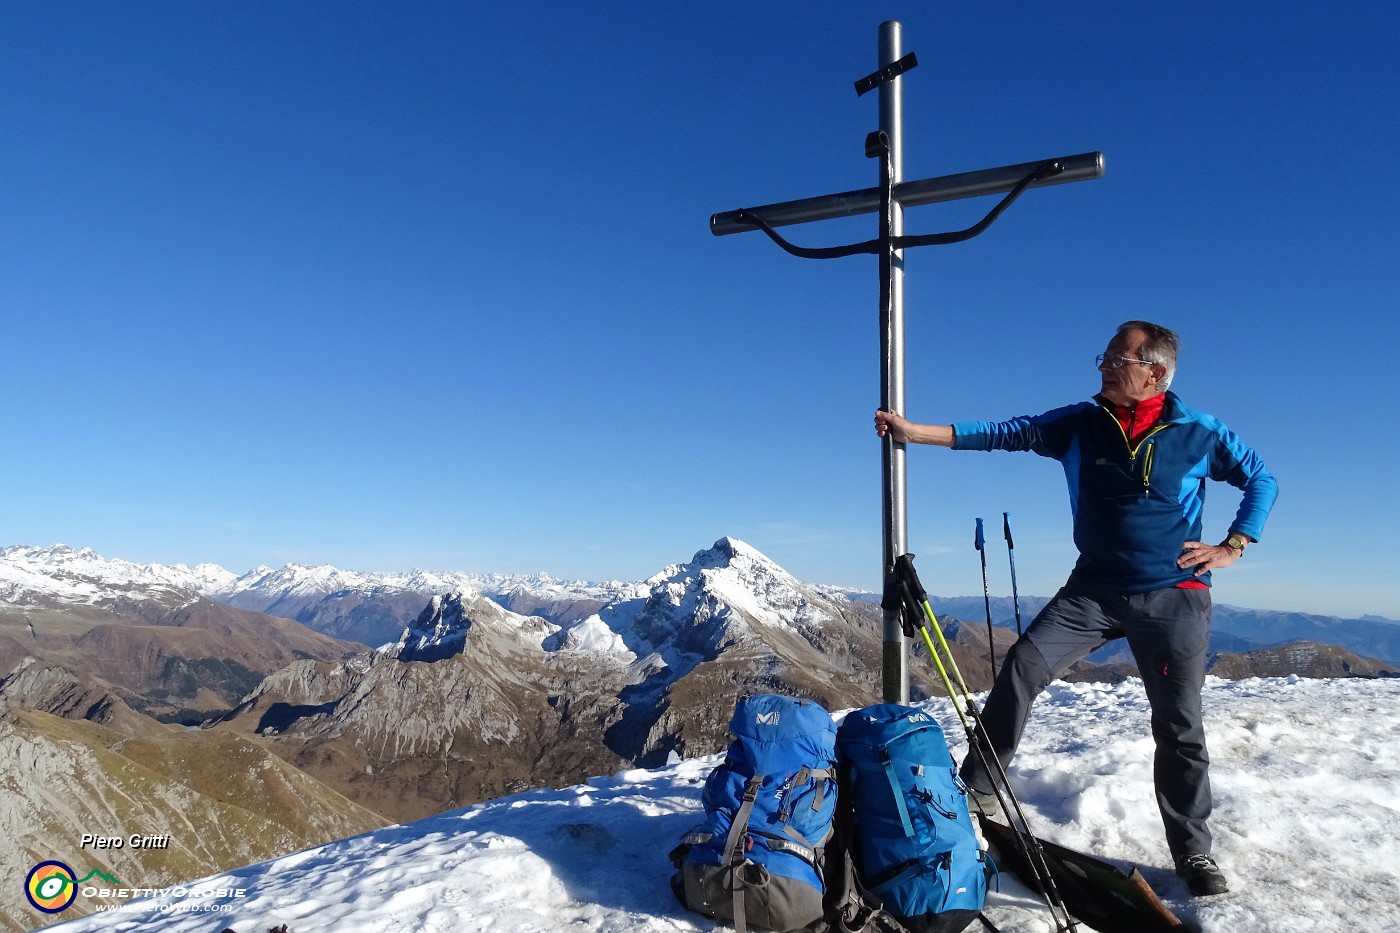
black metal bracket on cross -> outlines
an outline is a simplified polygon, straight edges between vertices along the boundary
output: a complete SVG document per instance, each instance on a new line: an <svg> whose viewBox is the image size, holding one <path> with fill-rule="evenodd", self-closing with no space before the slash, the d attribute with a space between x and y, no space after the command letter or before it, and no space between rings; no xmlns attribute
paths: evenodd
<svg viewBox="0 0 1400 933"><path fill-rule="evenodd" d="M918 64L916 56L902 53L902 26L893 20L879 25L879 69L855 82L857 96L879 90L880 129L866 137L865 155L880 162L879 184L875 187L717 213L710 217L710 230L716 236L759 230L790 254L803 258L831 259L860 254L879 256L882 379L879 409L904 414L903 249L962 242L983 233L1027 189L1101 178L1105 170L1103 153L1091 152L907 182L903 181L902 77ZM908 552L904 455L904 446L887 437L881 451L884 518L884 569L888 576L898 556ZM961 231L905 236L902 217L906 208L996 194L1004 196L981 221ZM830 247L803 247L792 244L777 232L778 227L879 212L878 237L856 243ZM884 621L884 697L887 702L908 703L907 653L899 613L886 610Z"/></svg>
<svg viewBox="0 0 1400 933"><path fill-rule="evenodd" d="M855 88L857 96L862 96L869 91L905 73L918 65L916 54L910 53L896 61L856 81Z"/></svg>

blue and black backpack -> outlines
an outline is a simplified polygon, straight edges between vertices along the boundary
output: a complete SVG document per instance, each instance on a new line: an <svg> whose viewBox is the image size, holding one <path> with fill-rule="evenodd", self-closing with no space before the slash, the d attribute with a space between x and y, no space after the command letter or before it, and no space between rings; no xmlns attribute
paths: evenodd
<svg viewBox="0 0 1400 933"><path fill-rule="evenodd" d="M967 804L967 789L959 777L942 729L929 713L910 707L885 703L848 713L839 728L836 741L843 809L849 807L853 825L847 844L861 885L910 933L955 933L964 929L983 908L989 874L995 870L979 845Z"/></svg>
<svg viewBox="0 0 1400 933"><path fill-rule="evenodd" d="M837 793L834 744L836 729L829 712L813 701L766 694L740 699L729 728L734 737L724 760L708 777L701 797L705 818L670 855L678 870L671 884L683 905L713 918L732 921L741 933L750 925L776 931L796 931L812 925L824 917L824 849L832 833Z"/></svg>

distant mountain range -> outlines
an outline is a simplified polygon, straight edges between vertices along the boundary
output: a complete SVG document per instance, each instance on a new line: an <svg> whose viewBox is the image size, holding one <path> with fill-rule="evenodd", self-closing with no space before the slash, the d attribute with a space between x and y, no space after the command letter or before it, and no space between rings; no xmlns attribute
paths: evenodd
<svg viewBox="0 0 1400 933"><path fill-rule="evenodd" d="M534 787L571 784L599 774L719 751L737 697L766 690L815 698L835 710L879 701L883 650L881 612L871 595L800 582L754 548L728 537L643 581L593 583L459 573L374 574L295 565L235 575L219 567L138 565L64 547L0 549L0 744L44 751L44 770L13 756L0 765L0 778L21 789L12 811L0 813L20 860L71 855L81 832L127 835L177 823L171 807L186 806L192 835L233 834L217 847L187 841L181 858L193 877L352 832L378 821L402 821ZM1399 657L1394 623L1218 608L1214 672L1222 676L1388 676L1400 664L1363 656L1342 639ZM933 605L971 689L990 686L989 646L982 598L934 598ZM1079 665L1071 679L1117 681L1134 674L1130 657L1111 655ZM182 869L129 851L110 870L173 881ZM914 645L909 666L914 700L941 693L920 645ZM999 657L1015 638L1012 601L994 600L992 642ZM1027 598L1021 604L1024 623L1045 600ZM1 931L14 891L0 897ZM0 861L12 878L26 866Z"/></svg>
<svg viewBox="0 0 1400 933"><path fill-rule="evenodd" d="M1217 652L1240 652L1278 646L1299 641L1311 641L1347 649L1365 657L1371 657L1400 667L1400 622L1376 616L1344 618L1286 611L1250 609L1217 603L1213 607L1211 649ZM930 601L937 613L970 620L985 620L986 614L983 597L932 597ZM1010 597L992 597L990 601L993 623L999 626L1015 628L1016 605ZM1027 625L1048 601L1048 597L1023 597L1018 601L1022 625ZM1097 660L1123 656L1121 650L1111 648L1107 652L1093 656Z"/></svg>
<svg viewBox="0 0 1400 933"><path fill-rule="evenodd" d="M835 707L874 702L879 694L881 646L876 608L800 583L748 545L727 538L639 584L569 585L541 579L489 581L490 597L459 577L456 591L422 598L422 611L398 630L393 641L344 662L306 660L275 673L212 728L261 735L299 766L372 809L406 819L547 783L561 784L628 766L662 763L673 753L689 757L722 747L729 715L739 694L761 689L815 697ZM352 602L361 610L372 600L338 590L300 609L312 621L324 621L328 604ZM281 583L263 596L285 602L288 587ZM402 589L376 580L381 595L402 596ZM928 696L931 677L915 677L915 689ZM968 668L980 672L980 661L968 656Z"/></svg>
<svg viewBox="0 0 1400 933"><path fill-rule="evenodd" d="M644 593L651 581L619 582L562 581L545 575L482 574L465 572L359 572L323 565L288 564L277 570L262 565L239 575L211 563L194 566L142 564L103 558L90 550L58 545L44 548L13 546L0 549L0 607L32 604L113 608L134 600L176 605L188 603L193 595L264 614L293 619L324 635L373 646L394 642L432 596L461 591L478 593L521 615L540 615L566 627L581 621L610 602ZM1277 610L1253 609L1217 603L1214 608L1214 635L1222 640L1219 650L1245 650L1308 640L1335 645L1400 666L1400 621L1373 615L1351 618ZM982 596L930 596L936 613L975 623L986 618ZM859 602L878 602L880 595L820 584L803 584L824 596ZM994 625L1014 629L1017 607L1009 596L989 599ZM1049 597L1025 596L1018 601L1022 626L1027 625Z"/></svg>

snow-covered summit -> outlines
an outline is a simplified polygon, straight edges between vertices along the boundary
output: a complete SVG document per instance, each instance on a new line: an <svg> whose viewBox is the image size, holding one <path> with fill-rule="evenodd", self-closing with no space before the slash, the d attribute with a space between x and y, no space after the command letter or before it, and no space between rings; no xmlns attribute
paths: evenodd
<svg viewBox="0 0 1400 933"><path fill-rule="evenodd" d="M525 650L542 653L544 640L558 628L542 619L517 615L469 589L432 597L423 611L403 632L397 644L387 648L389 654L401 661L434 661L464 653L470 638L474 646L486 647L480 643L488 639L497 651Z"/></svg>
<svg viewBox="0 0 1400 933"><path fill-rule="evenodd" d="M721 538L708 548L698 551L688 563L671 565L644 582L653 585L665 579L686 573L698 573L708 570L730 570L750 576L756 576L765 574L794 579L768 557L752 546L734 537L726 536Z"/></svg>
<svg viewBox="0 0 1400 933"><path fill-rule="evenodd" d="M200 564L192 569L185 565L142 564L102 557L90 548L74 548L61 544L48 547L17 545L0 549L0 601L18 604L45 599L68 603L96 603L116 592L136 594L142 591L166 599L191 599L200 594L231 584L236 576L214 564Z"/></svg>
<svg viewBox="0 0 1400 933"><path fill-rule="evenodd" d="M329 594L350 591L374 591L398 589L426 592L442 592L450 590L476 590L471 575L462 573L442 574L418 570L408 573L380 572L364 572L339 568L329 564L313 565L290 563L276 569L260 566L238 577L216 595L238 596L245 600L256 598L266 601L270 605L291 600L319 599Z"/></svg>
<svg viewBox="0 0 1400 933"><path fill-rule="evenodd" d="M401 661L417 660L428 661L462 653L472 622L459 593L446 596L433 596L424 611L403 633L398 644L390 652Z"/></svg>
<svg viewBox="0 0 1400 933"><path fill-rule="evenodd" d="M585 633L595 650L606 646L614 657L623 660L657 658L676 678L733 644L761 642L756 628L795 633L819 627L830 615L828 600L814 588L801 583L752 546L732 537L724 537L683 564L674 564L616 597L575 628L581 638Z"/></svg>
<svg viewBox="0 0 1400 933"><path fill-rule="evenodd" d="M279 568L259 565L239 574L213 563L178 564L139 563L102 556L92 549L58 544L50 546L13 545L0 548L0 586L38 594L79 598L89 595L95 586L124 587L155 585L186 590L220 600L237 595L271 602L297 598L320 597L336 592L402 589L426 594L467 591L491 595L521 588L610 599L637 585L615 581L598 582L561 580L544 573L510 574L416 569L406 572L349 570L326 564L288 563Z"/></svg>
<svg viewBox="0 0 1400 933"><path fill-rule="evenodd" d="M753 547L732 537L724 537L709 548L698 552L688 564L674 565L647 581L651 588L647 605L655 610L667 605L681 609L686 601L703 603L699 611L702 617L738 610L751 621L766 625L786 627L816 621L820 611L813 603L814 590L801 582Z"/></svg>

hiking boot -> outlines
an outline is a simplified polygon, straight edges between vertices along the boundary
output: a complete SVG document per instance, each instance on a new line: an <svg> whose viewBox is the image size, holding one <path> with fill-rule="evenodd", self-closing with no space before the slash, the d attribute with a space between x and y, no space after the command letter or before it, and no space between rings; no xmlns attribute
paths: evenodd
<svg viewBox="0 0 1400 933"><path fill-rule="evenodd" d="M1227 893L1228 889L1226 878L1212 858L1205 854L1195 854L1176 860L1176 873L1186 881L1191 894L1196 897L1212 896Z"/></svg>

